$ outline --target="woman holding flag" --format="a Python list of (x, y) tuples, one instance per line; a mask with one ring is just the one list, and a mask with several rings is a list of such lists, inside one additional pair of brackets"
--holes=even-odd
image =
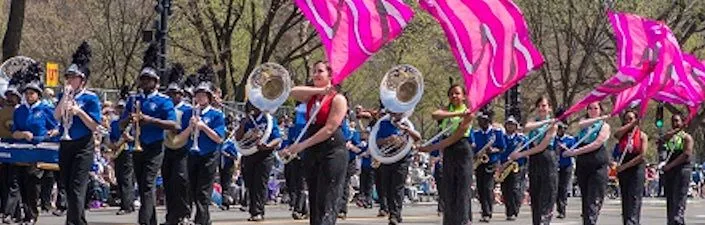
[(601, 116), (602, 108), (600, 102), (593, 102), (588, 105), (587, 110), (587, 117), (579, 122), (581, 129), (578, 135), (578, 139), (577, 143), (579, 147), (576, 149), (569, 149), (562, 154), (568, 157), (577, 156), (576, 163), (576, 174), (579, 188), (581, 192), (582, 212), (583, 224), (590, 225), (596, 224), (606, 191), (608, 180), (609, 157), (604, 143), (610, 137), (610, 125), (604, 122), (605, 116)]
[(619, 180), (619, 185), (622, 207), (622, 214), (623, 224), (628, 225), (636, 225), (640, 224), (640, 213), (644, 189), (645, 175), (645, 166), (644, 153), (648, 148), (648, 136), (640, 130), (639, 123), (640, 121), (636, 112), (629, 109), (622, 117), (623, 126), (615, 130), (614, 137), (619, 140), (613, 155)]
[(510, 160), (517, 160), (525, 157), (529, 157), (529, 180), (530, 182), (529, 191), (531, 198), (531, 202), (532, 220), (534, 225), (543, 224), (550, 224), (553, 208), (556, 202), (558, 177), (557, 170), (557, 158), (552, 146), (554, 137), (558, 128), (555, 124), (555, 119), (551, 118), (552, 109), (549, 101), (547, 97), (543, 96), (534, 103), (537, 110), (537, 117), (532, 121), (527, 122), (524, 128), (524, 132), (529, 132), (528, 138), (530, 142), (530, 149), (523, 151), (520, 149), (510, 154)]

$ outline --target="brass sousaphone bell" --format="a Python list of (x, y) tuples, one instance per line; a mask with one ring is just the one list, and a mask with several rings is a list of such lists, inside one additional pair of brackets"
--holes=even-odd
[[(288, 98), (293, 84), (288, 71), (281, 65), (274, 63), (264, 63), (253, 70), (247, 81), (246, 88), (246, 93), (248, 97), (248, 101), (262, 112), (267, 122), (265, 129), (262, 130), (256, 127), (247, 131), (241, 140), (234, 140), (240, 153), (245, 156), (251, 155), (257, 152), (257, 145), (268, 140), (271, 135), (274, 126), (278, 126), (274, 122), (272, 115)], [(255, 118), (249, 112), (245, 112), (243, 119), (250, 120), (254, 123)]]
[[(36, 63), (35, 60), (25, 56), (15, 56), (4, 61), (0, 66), (0, 95), (4, 97), (4, 94), (7, 90), (11, 79), (13, 74), (26, 68)], [(13, 124), (13, 115), (15, 108), (13, 107), (5, 107), (0, 110), (0, 138), (11, 138), (11, 128)]]
[[(411, 114), (416, 105), (420, 100), (423, 94), (424, 88), (423, 77), (420, 71), (416, 68), (410, 65), (399, 65), (388, 71), (383, 78), (380, 84), (380, 99), (386, 110), (392, 113), (404, 113), (403, 118), (398, 122), (407, 126), (413, 130), (414, 126), (408, 118)], [(382, 164), (391, 164), (397, 162), (403, 158), (410, 152), (414, 142), (411, 136), (407, 135), (406, 143), (400, 149), (396, 146), (380, 148), (377, 144), (376, 138), (382, 121), (392, 119), (389, 113), (377, 121), (375, 125), (371, 128), (368, 144), (371, 156), (377, 161)]]

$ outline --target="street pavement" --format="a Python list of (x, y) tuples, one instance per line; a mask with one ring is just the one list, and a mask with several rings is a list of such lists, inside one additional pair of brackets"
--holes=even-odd
[[(228, 211), (223, 211), (211, 206), (211, 217), (215, 225), (276, 224), (308, 224), (308, 220), (294, 221), (291, 217), (291, 213), (286, 205), (267, 205), (265, 220), (261, 222), (247, 222), (248, 213), (239, 211), (236, 207)], [(414, 225), (424, 225), (441, 224), (442, 218), (437, 215), (435, 203), (404, 204), (403, 215), (403, 224)], [(117, 209), (111, 208), (87, 211), (87, 219), (90, 225), (110, 225), (137, 224), (137, 213), (119, 216), (114, 215)], [(645, 198), (642, 208), (641, 224), (645, 225), (658, 224), (666, 224), (666, 205), (664, 199), (650, 198)], [(346, 220), (338, 220), (338, 225), (387, 225), (386, 218), (376, 218), (377, 209), (362, 209), (351, 204), (349, 208), (350, 211)], [(597, 224), (612, 225), (621, 224), (621, 206), (618, 200), (606, 200)], [(504, 206), (497, 204), (494, 209), (493, 218), (489, 224), (531, 224), (530, 209), (527, 204), (522, 207), (518, 220), (511, 222), (505, 220), (504, 211)], [(699, 199), (690, 199), (686, 211), (686, 224), (705, 224), (705, 200)], [(554, 219), (552, 224), (561, 225), (577, 225), (582, 224), (580, 218), (580, 198), (570, 198), (567, 210), (567, 219)], [(56, 217), (49, 214), (42, 214), (37, 224), (42, 225), (58, 225), (64, 223), (64, 217)], [(475, 200), (472, 207), (475, 224), (483, 224), (476, 222), (479, 218), (479, 205)], [(157, 209), (160, 223), (164, 220), (165, 212), (163, 206)]]

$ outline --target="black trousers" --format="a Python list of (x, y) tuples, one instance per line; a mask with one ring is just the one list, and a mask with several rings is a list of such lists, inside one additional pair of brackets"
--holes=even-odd
[(445, 195), (443, 183), (444, 183), (443, 179), (443, 175), (442, 168), (437, 168), (433, 175), (436, 184), (437, 194), (438, 194), (437, 199), (437, 212), (443, 212), (445, 208), (444, 203), (445, 205)]
[(446, 210), (443, 211), (443, 225), (464, 225), (472, 223), (471, 204), (472, 195), (471, 190), (473, 164), (472, 159), (473, 155), (467, 139), (462, 139), (444, 150), (443, 155), (443, 172), (442, 187), (445, 195), (444, 206)]
[(59, 155), (60, 177), (65, 186), (67, 195), (66, 225), (72, 225), (77, 224), (82, 225), (87, 224), (85, 217), (85, 205), (86, 195), (89, 179), (89, 173), (94, 160), (94, 143), (92, 135), (89, 135), (80, 139), (68, 141), (62, 141), (60, 144)]
[(191, 212), (190, 209), (189, 188), (188, 160), (188, 149), (182, 148), (177, 150), (165, 149), (164, 158), (161, 169), (161, 173), (163, 180), (166, 204), (166, 224), (177, 224), (181, 219), (190, 217)]
[(356, 168), (356, 164), (354, 160), (347, 162), (346, 173), (344, 183), (343, 194), (339, 200), (339, 213), (343, 213), (347, 214), (348, 208), (348, 204), (350, 197), (351, 192), (350, 191), (350, 186), (351, 178), (355, 173)]
[(306, 202), (305, 189), (304, 174), (304, 169), (303, 160), (299, 159), (295, 159), (285, 165), (285, 175), (287, 190), (290, 197), (289, 205), (293, 208), (293, 212), (297, 212), (303, 214), (308, 214), (308, 210)]
[(608, 180), (608, 164), (600, 164), (582, 163), (579, 157), (576, 164), (576, 172), (579, 189), (580, 187), (583, 224), (588, 225), (592, 225), (596, 224), (602, 207), (606, 191)]
[(642, 202), (642, 198), (644, 194), (645, 172), (645, 168), (644, 163), (640, 163), (617, 174), (619, 181), (620, 194), (622, 207), (622, 219), (624, 225), (640, 225), (640, 215)]
[(567, 214), (565, 210), (567, 205), (568, 193), (572, 184), (573, 170), (573, 166), (568, 166), (564, 167), (558, 167), (558, 184), (557, 203), (556, 205), (558, 214), (563, 215)]
[(231, 187), (233, 182), (234, 167), (235, 163), (235, 159), (223, 155), (225, 154), (221, 154), (220, 159), (221, 159), (218, 172), (219, 174), (219, 182), (222, 188), (222, 194), (223, 200), (222, 205), (225, 206), (233, 205), (234, 194)]
[(193, 195), (192, 200), (195, 206), (196, 213), (194, 219), (194, 223), (201, 225), (209, 225), (212, 223), (210, 218), (209, 209), (211, 202), (211, 197), (213, 190), (213, 184), (215, 180), (215, 176), (220, 160), (220, 151), (215, 151), (202, 156), (193, 154), (188, 156), (188, 174), (190, 191)]
[(261, 215), (265, 215), (265, 204), (268, 194), (268, 185), (269, 178), (275, 159), (271, 151), (259, 151), (251, 155), (242, 157), (243, 166), (243, 170), (242, 172), (249, 199), (249, 212), (251, 216)]
[(387, 199), (381, 197), (380, 189), (382, 185), (381, 176), (381, 169), (380, 167), (374, 168), (375, 177), (374, 178), (375, 189), (378, 196), (378, 202), (380, 207), (380, 211), (383, 211), (388, 212), (388, 208)]
[(7, 167), (10, 165), (5, 163), (0, 163), (0, 216), (4, 216), (5, 214), (5, 206), (7, 203), (7, 197), (9, 187), (8, 176), (9, 178), (8, 169)]
[(120, 210), (133, 211), (134, 209), (133, 205), (134, 199), (134, 179), (133, 161), (132, 152), (126, 151), (122, 151), (120, 155), (115, 159), (115, 173), (117, 184), (117, 192), (121, 201)]
[[(331, 225), (336, 224), (338, 208), (338, 202), (343, 192), (345, 175), (347, 170), (348, 152), (344, 145), (342, 132), (338, 131), (332, 137), (306, 150), (305, 162), (307, 174), (306, 180), (309, 190), (310, 218), (309, 224), (314, 225)], [(318, 130), (315, 128), (309, 132)]]
[(664, 190), (667, 206), (667, 225), (681, 225), (685, 224), (685, 213), (687, 200), (687, 196), (692, 174), (692, 166), (688, 164), (677, 166), (668, 171), (664, 172)]
[(474, 171), (476, 175), (476, 188), (478, 192), (478, 199), (480, 203), (481, 207), (481, 216), (492, 218), (493, 206), (495, 202), (494, 195), (494, 189), (495, 185), (494, 178), (494, 172), (495, 164), (486, 163), (478, 166), (477, 170)]
[(530, 182), (529, 191), (531, 198), (532, 221), (534, 225), (539, 225), (550, 224), (553, 214), (553, 207), (556, 201), (558, 177), (557, 170), (557, 164), (556, 153), (551, 150), (547, 149), (539, 153), (533, 155), (529, 157), (529, 180)]
[(401, 214), (403, 203), (405, 182), (408, 176), (408, 170), (410, 163), (410, 157), (408, 156), (399, 161), (391, 164), (380, 164), (380, 172), (378, 175), (380, 178), (381, 184), (378, 188), (378, 194), (381, 199), (386, 199), (387, 207), (390, 219), (394, 218), (398, 221), (402, 220)]
[(57, 189), (57, 195), (54, 203), (57, 210), (61, 210), (62, 211), (67, 210), (67, 198), (66, 187), (64, 182), (61, 178), (60, 171), (53, 171), (54, 176), (56, 181)]
[(52, 195), (53, 187), (56, 181), (56, 179), (54, 175), (54, 171), (50, 171), (46, 170), (47, 171), (42, 171), (42, 176), (40, 180), (40, 205), (43, 211), (44, 210), (48, 210), (53, 208), (52, 205)]
[(525, 178), (527, 170), (526, 166), (520, 166), (518, 173), (510, 173), (501, 184), (501, 189), (504, 202), (506, 209), (505, 213), (507, 217), (514, 216), (514, 217), (518, 216), (522, 202), (524, 197), (525, 185)]
[(361, 168), (360, 183), (360, 199), (365, 205), (366, 206), (372, 206), (373, 200), (372, 192), (375, 178), (375, 173), (373, 168), (369, 167), (362, 166)]
[(141, 205), (139, 211), (138, 220), (138, 224), (157, 225), (156, 204), (156, 178), (162, 164), (164, 156), (163, 150), (162, 141), (157, 141), (149, 144), (142, 144), (143, 151), (139, 152), (133, 152), (133, 159), (135, 176), (136, 176)]
[(35, 222), (38, 217), (39, 213), (38, 208), (38, 204), (40, 189), (40, 180), (42, 176), (43, 171), (39, 169), (34, 165), (30, 166), (17, 166), (16, 171), (18, 174), (18, 182), (20, 185), (20, 191), (25, 214), (24, 221), (35, 220)]
[(18, 166), (10, 164), (5, 164), (3, 177), (6, 185), (2, 186), (6, 190), (5, 192), (2, 212), (6, 216), (10, 216), (14, 217), (18, 216), (19, 208), (21, 201), (20, 184), (19, 179)]

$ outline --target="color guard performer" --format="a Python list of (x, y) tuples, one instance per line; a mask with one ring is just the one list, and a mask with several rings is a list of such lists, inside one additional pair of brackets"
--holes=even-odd
[[(512, 172), (507, 175), (501, 183), (501, 189), (506, 209), (505, 213), (508, 221), (515, 221), (518, 216), (524, 198), (525, 184), (526, 184), (525, 179), (527, 170), (525, 165), (527, 161), (526, 158), (521, 158), (516, 161), (518, 168), (518, 172)], [(509, 116), (505, 122), (505, 136), (504, 136), (506, 147), (502, 154), (500, 164), (505, 165), (509, 160), (509, 155), (517, 148), (523, 145), (527, 140), (526, 136), (522, 133), (518, 133), (519, 123), (514, 116)], [(505, 168), (502, 166), (500, 172)]]
[[(260, 221), (264, 220), (265, 208), (265, 204), (268, 194), (268, 188), (267, 184), (275, 161), (274, 151), (280, 148), (281, 142), (281, 133), (277, 125), (278, 123), (276, 118), (272, 116), (272, 130), (268, 140), (264, 140), (264, 142), (257, 144), (257, 152), (251, 155), (243, 156), (242, 161), (243, 167), (242, 172), (249, 199), (249, 209), (250, 217), (247, 221)], [(236, 139), (244, 142), (248, 142), (242, 139), (247, 131), (253, 132), (256, 128), (262, 131), (266, 130), (267, 124), (267, 114), (258, 109), (248, 101), (246, 105), (245, 111), (249, 113), (246, 117), (241, 120), (240, 128), (237, 132)], [(257, 134), (252, 136), (250, 141), (259, 141), (261, 135)]]
[(566, 150), (561, 147), (566, 146), (573, 146), (577, 140), (572, 136), (565, 133), (568, 127), (563, 120), (558, 123), (558, 128), (555, 139), (555, 145), (558, 149), (559, 156), (558, 169), (558, 190), (556, 206), (558, 214), (556, 218), (561, 219), (565, 218), (566, 214), (566, 209), (568, 197), (568, 193), (572, 185), (573, 171), (573, 158), (563, 156), (562, 152)]
[(213, 185), (220, 160), (220, 145), (223, 141), (225, 137), (225, 118), (223, 112), (210, 106), (214, 101), (213, 85), (212, 80), (214, 73), (210, 67), (205, 66), (198, 70), (198, 74), (200, 82), (198, 86), (194, 89), (193, 108), (184, 112), (180, 127), (184, 129), (176, 138), (181, 140), (188, 139), (189, 141), (186, 146), (189, 150), (188, 161), (188, 167), (189, 189), (192, 196), (191, 200), (195, 206), (195, 211), (194, 223), (204, 225), (209, 225), (212, 223), (209, 212), (209, 207), (211, 204), (211, 197), (213, 190)]
[(641, 131), (639, 126), (640, 120), (636, 111), (629, 110), (622, 115), (622, 126), (615, 130), (614, 137), (619, 140), (617, 145), (613, 154), (614, 164), (617, 168), (622, 209), (622, 219), (624, 225), (639, 225), (642, 200), (644, 193), (645, 173), (645, 165), (644, 154), (648, 148), (648, 137), (645, 133)]
[(534, 225), (545, 224), (549, 224), (553, 216), (552, 213), (556, 200), (558, 176), (557, 175), (557, 158), (552, 146), (553, 140), (557, 129), (551, 116), (552, 109), (549, 100), (545, 97), (541, 97), (534, 103), (537, 111), (537, 117), (529, 121), (524, 127), (524, 131), (529, 132), (528, 139), (534, 141), (530, 144), (530, 148), (525, 151), (514, 152), (510, 154), (510, 160), (517, 160), (525, 157), (529, 157), (529, 177), (530, 185), (529, 189), (531, 200), (532, 221)]
[(102, 120), (101, 115), (101, 105), (98, 95), (85, 89), (90, 76), (88, 65), (91, 55), (90, 45), (84, 41), (73, 56), (72, 64), (68, 68), (66, 74), (66, 88), (55, 110), (54, 117), (62, 122), (63, 133), (59, 151), (59, 162), (61, 179), (64, 183), (67, 194), (67, 210), (66, 225), (81, 224), (87, 224), (85, 217), (85, 208), (86, 194), (90, 171), (94, 160), (94, 145), (93, 134), (98, 128)]
[(159, 172), (164, 158), (163, 145), (165, 130), (176, 130), (177, 126), (174, 105), (169, 97), (158, 92), (157, 88), (160, 78), (155, 68), (157, 49), (156, 44), (151, 44), (145, 53), (143, 67), (139, 75), (139, 85), (141, 93), (131, 97), (127, 103), (127, 107), (121, 117), (121, 127), (127, 127), (128, 123), (132, 123), (135, 130), (139, 135), (135, 135), (135, 150), (133, 154), (134, 169), (137, 181), (141, 204), (138, 219), (138, 224), (157, 225), (156, 204), (156, 177)]
[[(491, 123), (494, 115), (493, 111), (489, 109), (482, 109), (477, 117), (479, 128), (473, 131), (474, 147), (473, 151), (475, 156), (474, 163), (479, 164), (474, 171), (477, 179), (476, 188), (481, 207), (481, 217), (480, 222), (488, 223), (492, 217), (493, 206), (495, 198), (494, 193), (495, 182), (494, 181), (494, 176), (497, 164), (499, 161), (500, 154), (506, 147), (503, 130), (493, 127)], [(487, 157), (487, 163), (475, 161), (482, 157)]]
[(602, 207), (608, 182), (609, 156), (605, 146), (605, 142), (610, 136), (610, 128), (609, 124), (605, 123), (606, 116), (601, 116), (602, 108), (600, 102), (595, 102), (588, 105), (587, 110), (587, 118), (579, 122), (581, 129), (577, 139), (583, 141), (576, 150), (566, 151), (562, 155), (569, 157), (577, 156), (576, 163), (576, 175), (581, 194), (582, 212), (583, 224), (590, 225), (597, 224), (599, 213)]
[(687, 196), (688, 190), (691, 180), (693, 152), (694, 142), (692, 136), (684, 131), (685, 127), (683, 116), (679, 114), (673, 114), (671, 118), (671, 123), (672, 129), (665, 134), (662, 140), (665, 140), (665, 148), (668, 153), (666, 163), (663, 167), (664, 175), (661, 179), (664, 179), (664, 191), (666, 196), (667, 210), (667, 224), (672, 225), (681, 225), (685, 224), (685, 213), (687, 201)]

